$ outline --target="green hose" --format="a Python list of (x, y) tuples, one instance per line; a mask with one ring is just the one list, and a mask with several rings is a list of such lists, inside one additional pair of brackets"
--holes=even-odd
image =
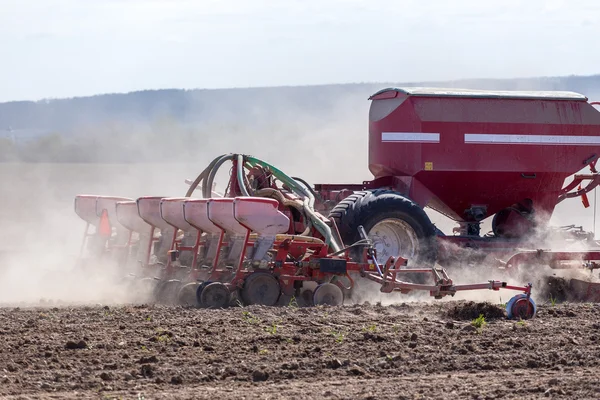
[[(296, 194), (304, 197), (303, 204), (303, 209), (310, 221), (324, 237), (327, 245), (331, 246), (334, 252), (339, 252), (343, 247), (338, 243), (329, 226), (321, 220), (314, 209), (315, 197), (311, 191), (306, 189), (294, 179), (290, 177), (272, 165), (268, 163), (251, 156), (229, 153), (215, 158), (209, 165), (196, 179), (188, 191), (185, 197), (189, 197), (195, 188), (202, 180), (202, 193), (204, 198), (212, 197), (212, 184), (215, 176), (218, 170), (223, 163), (228, 160), (233, 160), (235, 156), (238, 162), (237, 177), (240, 188), (244, 196), (250, 196), (248, 189), (245, 185), (243, 173), (243, 168), (245, 165), (250, 167), (259, 166), (266, 168), (279, 180), (290, 188)], [(242, 162), (245, 158), (246, 162)]]
[(338, 244), (333, 235), (329, 226), (326, 225), (318, 216), (314, 209), (315, 199), (311, 192), (306, 190), (293, 179), (278, 169), (266, 162), (250, 156), (246, 156), (247, 161), (251, 164), (259, 165), (268, 168), (273, 174), (277, 178), (289, 187), (295, 192), (304, 196), (304, 208), (317, 230), (325, 237), (327, 245), (331, 246), (334, 252), (340, 251), (342, 246)]

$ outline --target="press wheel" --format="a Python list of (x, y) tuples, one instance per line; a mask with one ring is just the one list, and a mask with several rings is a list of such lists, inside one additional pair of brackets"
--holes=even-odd
[(197, 304), (202, 305), (202, 299), (201, 297), (203, 289), (209, 284), (213, 282), (211, 281), (204, 281), (197, 287), (196, 292), (196, 298)]
[(532, 298), (524, 294), (520, 294), (515, 296), (508, 302), (506, 307), (507, 315), (509, 319), (520, 319), (524, 320), (533, 318), (536, 313), (536, 305)]
[(199, 304), (196, 295), (197, 290), (200, 284), (199, 282), (191, 282), (182, 286), (179, 290), (177, 295), (178, 303), (183, 306), (198, 306)]
[(229, 305), (229, 301), (231, 296), (229, 289), (222, 283), (218, 282), (214, 282), (207, 285), (203, 289), (200, 295), (201, 301), (201, 306), (205, 308), (225, 308)]
[(344, 300), (344, 296), (342, 291), (340, 287), (334, 284), (330, 283), (325, 283), (318, 286), (314, 292), (313, 297), (313, 301), (314, 305), (323, 305), (338, 306), (342, 305)]
[(310, 307), (314, 305), (314, 291), (309, 289), (308, 289), (301, 291), (299, 297), (299, 305), (302, 307)]
[(247, 305), (255, 305), (272, 306), (276, 305), (281, 293), (281, 289), (278, 281), (274, 276), (269, 273), (263, 272), (255, 272), (248, 276), (245, 280), (240, 294), (244, 303)]

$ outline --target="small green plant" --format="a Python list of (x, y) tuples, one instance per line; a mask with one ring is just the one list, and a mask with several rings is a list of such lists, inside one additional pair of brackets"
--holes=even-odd
[(334, 331), (330, 333), (332, 334), (330, 335), (334, 336), (336, 342), (338, 343), (342, 343), (344, 339), (345, 336), (343, 332), (338, 332)]
[(517, 326), (518, 325), (523, 327), (526, 326), (526, 322), (523, 320), (519, 320), (521, 321), (517, 322)]
[(556, 297), (552, 296), (552, 293), (550, 296), (550, 301), (553, 308), (556, 305), (557, 299)]
[(166, 343), (169, 342), (170, 338), (169, 335), (163, 334), (157, 336), (157, 341), (160, 342)]
[(243, 311), (242, 313), (242, 317), (244, 321), (250, 324), (256, 324), (260, 323), (260, 319), (259, 318), (254, 316), (248, 311)]
[(292, 296), (288, 304), (289, 307), (294, 308), (298, 308), (299, 306), (295, 297), (296, 296)]
[(501, 295), (500, 297), (500, 301), (499, 305), (504, 308), (507, 306), (507, 303), (502, 301)]
[(172, 335), (167, 332), (162, 328), (161, 329), (160, 327), (156, 329), (157, 336), (156, 334), (156, 340), (159, 342), (168, 343)]
[(274, 323), (269, 327), (266, 327), (265, 329), (268, 333), (272, 335), (276, 334), (277, 330), (277, 325), (278, 324)]
[(261, 349), (259, 352), (260, 355), (264, 355), (268, 354), (268, 350), (266, 349)]
[(472, 321), (471, 320), (471, 325), (475, 327), (479, 330), (481, 331), (486, 324), (487, 326), (487, 323), (483, 314), (480, 314), (479, 317), (478, 317)]
[(367, 327), (364, 327), (363, 330), (365, 332), (369, 332), (373, 333), (377, 331), (377, 327), (375, 323), (372, 324)]

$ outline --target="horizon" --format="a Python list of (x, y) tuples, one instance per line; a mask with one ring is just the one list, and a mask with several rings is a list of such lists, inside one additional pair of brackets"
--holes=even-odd
[[(431, 80), (407, 82), (386, 82), (382, 81), (348, 82), (312, 84), (286, 84), (270, 86), (256, 86), (206, 87), (186, 87), (144, 88), (136, 90), (116, 92), (101, 92), (85, 95), (66, 97), (48, 97), (32, 99), (12, 100), (0, 101), (1, 104), (31, 102), (35, 103), (88, 98), (99, 96), (126, 95), (147, 92), (174, 91), (213, 91), (244, 90), (248, 89), (253, 90), (285, 89), (294, 88), (312, 88), (334, 86), (373, 85), (402, 84), (400, 86), (411, 87), (416, 87), (420, 84), (433, 85), (437, 83), (441, 84), (458, 83), (466, 83), (475, 81), (484, 82), (502, 82), (531, 81), (547, 79), (584, 78), (589, 78), (600, 77), (600, 72), (583, 75), (574, 74), (555, 76), (520, 76), (501, 78), (488, 77), (486, 78), (470, 78), (447, 80)], [(432, 87), (445, 88), (442, 86), (429, 86)], [(453, 85), (452, 88), (462, 88)], [(482, 90), (495, 90), (493, 89), (488, 89), (482, 88)]]

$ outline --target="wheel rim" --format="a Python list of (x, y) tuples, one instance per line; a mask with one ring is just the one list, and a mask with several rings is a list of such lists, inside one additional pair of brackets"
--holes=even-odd
[(202, 306), (206, 308), (225, 308), (229, 302), (230, 296), (230, 292), (224, 284), (218, 282), (214, 282), (206, 286), (202, 291), (201, 297), (202, 299)]
[(342, 290), (336, 285), (330, 283), (326, 283), (321, 285), (314, 291), (313, 299), (314, 305), (323, 305), (338, 306), (342, 304), (344, 299)]
[(242, 299), (249, 305), (253, 305), (274, 306), (277, 302), (280, 296), (281, 289), (277, 279), (270, 274), (264, 273), (255, 273), (246, 278), (241, 294), (242, 294)]
[(535, 303), (533, 299), (524, 294), (518, 294), (509, 300), (506, 306), (506, 309), (509, 319), (530, 319), (534, 317), (536, 313), (537, 308)]
[(535, 312), (533, 304), (526, 298), (523, 298), (518, 300), (513, 304), (512, 309), (512, 314), (513, 318), (525, 319), (529, 319), (533, 318)]
[(372, 241), (377, 253), (377, 261), (384, 264), (390, 256), (396, 257), (399, 256), (409, 260), (413, 259), (418, 252), (419, 244), (417, 235), (413, 228), (406, 222), (398, 219), (389, 218), (380, 221), (371, 228), (368, 235)]

